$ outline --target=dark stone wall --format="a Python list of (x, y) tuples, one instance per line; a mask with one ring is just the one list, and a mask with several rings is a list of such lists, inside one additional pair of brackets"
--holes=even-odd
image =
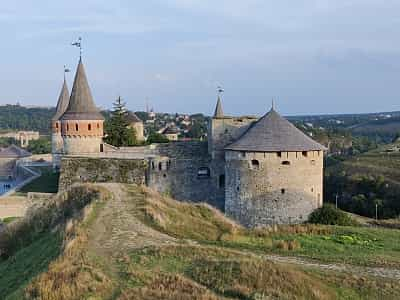
[[(156, 150), (160, 156), (149, 161), (149, 167), (147, 177), (147, 185), (152, 188), (162, 193), (168, 194), (178, 200), (197, 202), (206, 202), (222, 210), (224, 209), (224, 203), (225, 191), (223, 186), (220, 186), (220, 175), (224, 175), (224, 162), (216, 162), (211, 160), (211, 156), (208, 153), (207, 142), (176, 142), (157, 146)], [(203, 173), (208, 168), (210, 176), (199, 174), (202, 169)]]
[(83, 183), (87, 182), (91, 183), (98, 182), (109, 182), (132, 183), (140, 185), (145, 183), (145, 178), (147, 167), (147, 163), (145, 160), (133, 159), (98, 158), (64, 157), (61, 161), (60, 177), (59, 184), (59, 191), (63, 191), (73, 184), (76, 183)]

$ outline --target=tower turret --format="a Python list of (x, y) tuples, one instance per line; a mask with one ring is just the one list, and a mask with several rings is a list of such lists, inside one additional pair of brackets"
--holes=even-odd
[(94, 102), (87, 79), (82, 59), (80, 58), (78, 65), (70, 98), (67, 109), (61, 118), (61, 133), (64, 143), (64, 154), (71, 155), (98, 153), (103, 151), (103, 128), (104, 118), (99, 111)]
[(58, 100), (56, 108), (56, 112), (51, 121), (52, 135), (52, 149), (53, 163), (53, 167), (59, 166), (60, 162), (60, 157), (63, 151), (63, 140), (61, 134), (61, 124), (60, 119), (67, 107), (69, 102), (69, 92), (64, 74), (64, 79), (61, 91)]
[(222, 106), (221, 99), (219, 95), (217, 101), (217, 102), (214, 114), (214, 116), (212, 117), (217, 118), (223, 118), (224, 116)]

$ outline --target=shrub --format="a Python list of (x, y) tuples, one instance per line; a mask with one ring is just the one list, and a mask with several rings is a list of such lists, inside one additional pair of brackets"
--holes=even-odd
[(325, 204), (323, 207), (316, 210), (309, 216), (309, 222), (316, 224), (334, 225), (347, 226), (354, 226), (358, 225), (356, 221), (352, 219), (349, 215), (342, 211), (336, 208), (331, 204)]

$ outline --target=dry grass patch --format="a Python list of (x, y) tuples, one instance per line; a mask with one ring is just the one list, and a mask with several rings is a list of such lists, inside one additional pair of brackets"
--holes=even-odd
[(173, 274), (160, 274), (145, 287), (124, 291), (118, 299), (123, 300), (137, 299), (140, 300), (191, 300), (212, 300), (225, 299), (217, 296), (206, 288), (191, 280), (181, 275)]
[(252, 260), (218, 261), (203, 260), (195, 261), (187, 273), (192, 279), (205, 286), (224, 296), (242, 299), (273, 299), (335, 299), (336, 294), (335, 291), (322, 282), (291, 266), (285, 265), (279, 265), (271, 262), (258, 260)]
[(142, 220), (148, 224), (153, 226), (166, 233), (175, 237), (182, 238), (186, 238), (200, 240), (208, 240), (213, 241), (220, 240), (223, 235), (228, 234), (235, 234), (241, 227), (226, 217), (218, 210), (206, 204), (197, 204), (180, 202), (164, 196), (147, 188), (144, 188), (145, 198), (145, 203), (141, 209), (143, 213)]

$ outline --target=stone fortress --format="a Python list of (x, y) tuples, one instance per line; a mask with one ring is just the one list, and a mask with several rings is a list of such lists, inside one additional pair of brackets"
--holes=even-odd
[(57, 111), (52, 121), (53, 136), (53, 162), (55, 167), (60, 168), (60, 191), (77, 182), (103, 182), (108, 181), (144, 184), (155, 190), (169, 195), (178, 200), (197, 202), (206, 202), (222, 210), (230, 217), (247, 227), (254, 227), (275, 224), (286, 224), (299, 223), (307, 220), (309, 214), (323, 204), (323, 158), (325, 147), (314, 141), (281, 116), (273, 108), (260, 119), (251, 116), (229, 117), (224, 115), (220, 96), (218, 99), (214, 115), (209, 121), (208, 132), (208, 141), (175, 142), (137, 147), (124, 147), (118, 148), (105, 144), (102, 139), (104, 118), (96, 107), (89, 86), (81, 58), (77, 68), (71, 95), (69, 97), (65, 77), (57, 107)]

